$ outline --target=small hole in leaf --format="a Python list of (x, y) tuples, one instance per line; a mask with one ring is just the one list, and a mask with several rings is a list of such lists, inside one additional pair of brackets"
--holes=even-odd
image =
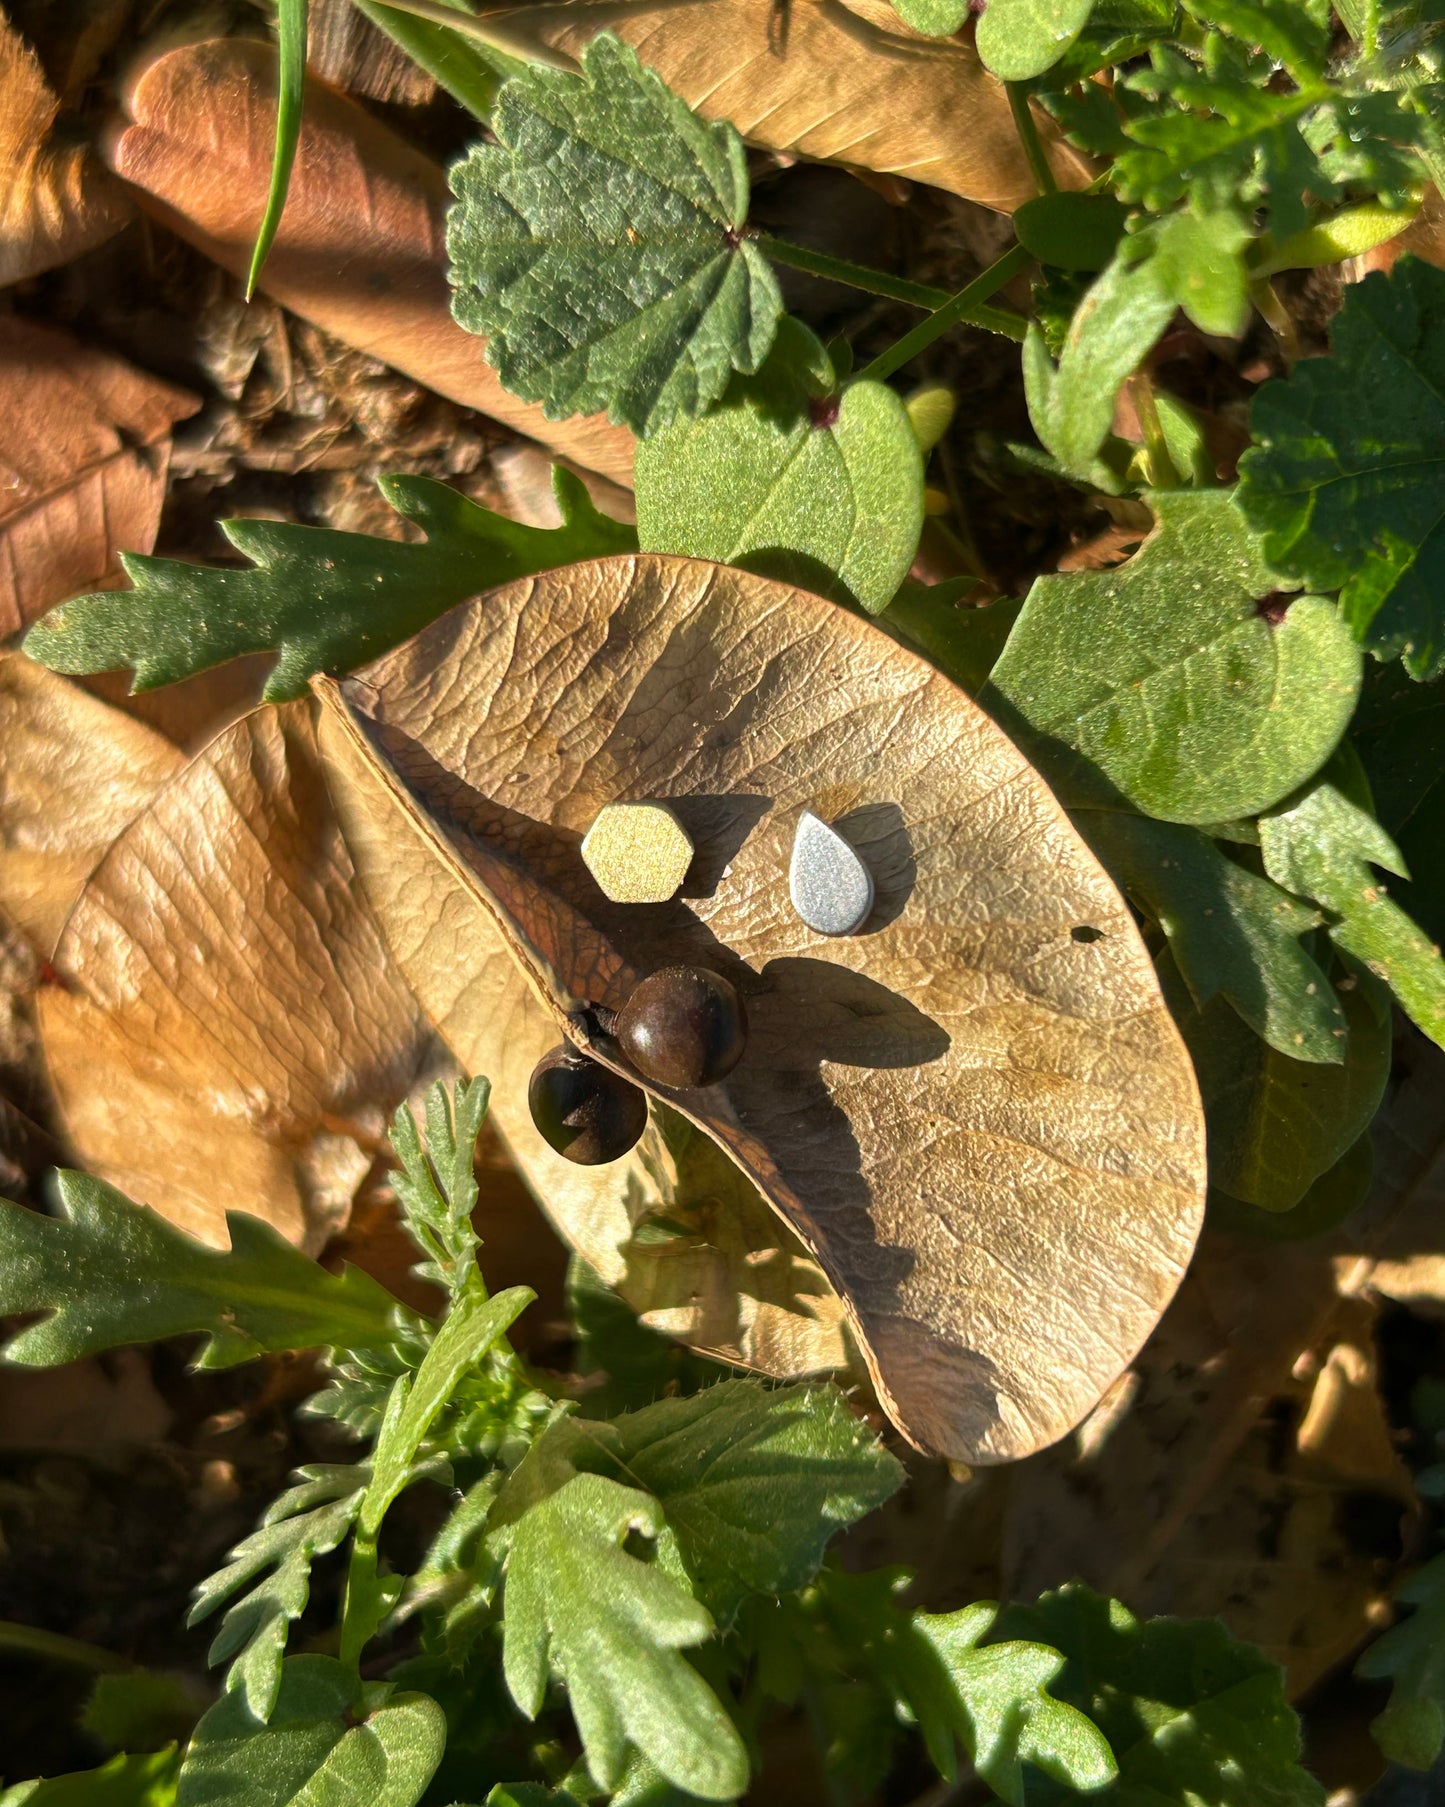
[(1090, 925), (1077, 925), (1071, 931), (1071, 939), (1077, 943), (1093, 943), (1103, 938), (1104, 932)]

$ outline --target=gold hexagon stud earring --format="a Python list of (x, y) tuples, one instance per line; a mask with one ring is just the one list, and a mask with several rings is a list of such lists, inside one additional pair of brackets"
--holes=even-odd
[(792, 902), (800, 918), (815, 931), (834, 937), (855, 934), (865, 925), (874, 906), (875, 890), (873, 875), (853, 846), (833, 828), (806, 808), (799, 818), (790, 862), (789, 883)]
[(583, 862), (608, 900), (621, 903), (659, 903), (671, 900), (682, 883), (694, 854), (694, 845), (678, 817), (667, 805), (656, 802), (609, 803), (599, 812), (581, 845)]

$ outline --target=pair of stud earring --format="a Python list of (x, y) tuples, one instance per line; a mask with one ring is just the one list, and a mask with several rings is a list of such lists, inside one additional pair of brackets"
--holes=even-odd
[[(609, 803), (601, 810), (581, 845), (582, 858), (598, 886), (611, 901), (629, 903), (669, 902), (681, 885), (694, 854), (694, 843), (676, 814), (662, 802)], [(789, 891), (793, 907), (804, 923), (819, 933), (837, 937), (857, 933), (866, 923), (874, 905), (875, 889), (872, 873), (852, 845), (837, 830), (806, 809), (798, 821), (789, 867)]]

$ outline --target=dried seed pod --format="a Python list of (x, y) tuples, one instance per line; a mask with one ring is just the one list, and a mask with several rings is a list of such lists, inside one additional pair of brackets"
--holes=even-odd
[(556, 1152), (574, 1163), (590, 1166), (613, 1162), (626, 1154), (639, 1141), (647, 1122), (647, 1100), (642, 1090), (564, 1042), (551, 1050), (536, 1065), (529, 1080), (528, 1099), (533, 1122), (541, 1135)]
[(746, 1013), (736, 988), (723, 976), (702, 967), (679, 966), (662, 969), (640, 982), (616, 1016), (613, 1033), (630, 1062), (649, 1080), (671, 1088), (684, 1089), (714, 1084), (733, 1070), (744, 1053), (747, 1031)]

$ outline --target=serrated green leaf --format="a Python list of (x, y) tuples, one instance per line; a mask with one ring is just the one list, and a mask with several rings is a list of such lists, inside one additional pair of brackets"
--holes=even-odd
[(300, 1483), (278, 1497), (266, 1514), (259, 1529), (229, 1551), (227, 1565), (198, 1585), (187, 1623), (189, 1627), (201, 1622), (257, 1575), (263, 1578), (228, 1608), (207, 1655), (213, 1666), (234, 1659), (226, 1684), (229, 1691), (238, 1691), (255, 1720), (267, 1722), (275, 1709), (283, 1677), (283, 1659), (290, 1626), (305, 1610), (309, 1597), (312, 1560), (337, 1548), (348, 1537), (360, 1508), (369, 1471), (355, 1466), (312, 1466), (299, 1471)]
[(1389, 987), (1400, 1004), (1428, 1036), (1445, 1046), (1445, 961), (1426, 933), (1393, 901), (1374, 867), (1406, 877), (1403, 858), (1380, 824), (1345, 792), (1350, 781), (1348, 761), (1338, 756), (1301, 797), (1261, 817), (1259, 831), (1266, 872), (1279, 884), (1320, 904), (1329, 914), (1331, 935), (1336, 944), (1362, 962)]
[(1390, 277), (1377, 273), (1347, 288), (1343, 307), (1333, 326), (1331, 356), (1301, 360), (1286, 379), (1266, 384), (1254, 398), (1250, 423), (1257, 443), (1240, 461), (1239, 505), (1262, 536), (1271, 562), (1299, 581), (1341, 592), (1341, 610), (1358, 637), (1379, 657), (1401, 657), (1413, 676), (1426, 679), (1445, 671), (1445, 273), (1412, 257), (1402, 257)]
[(535, 1505), (517, 1521), (507, 1560), (504, 1601), (504, 1671), (511, 1696), (523, 1713), (534, 1718), (542, 1706), (550, 1665), (562, 1673), (591, 1771), (605, 1788), (617, 1783), (631, 1744), (668, 1780), (705, 1800), (732, 1800), (746, 1788), (749, 1764), (741, 1740), (712, 1690), (678, 1652), (708, 1639), (714, 1622), (680, 1580), (675, 1560), (643, 1560), (626, 1549), (630, 1537), (660, 1540), (667, 1534), (663, 1512), (654, 1499), (595, 1474), (579, 1474)]
[(1318, 770), (1338, 743), (1353, 710), (1362, 672), (1359, 653), (1332, 604), (1318, 597), (1295, 598), (1276, 627), (1257, 606), (1279, 583), (1227, 491), (1154, 492), (1155, 529), (1134, 557), (1117, 570), (1037, 579), (980, 701), (1026, 735), (1035, 757), (1067, 803), (1102, 797), (1099, 778), (1144, 813), (1179, 822), (1205, 824), (1266, 809)]
[(1007, 81), (1022, 81), (1036, 77), (1057, 64), (1087, 24), (1094, 0), (992, 0), (980, 15), (976, 29), (976, 43), (980, 59), (993, 74)]
[(414, 1807), (439, 1763), (446, 1741), (446, 1717), (435, 1702), (421, 1694), (397, 1692), (385, 1684), (363, 1684), (341, 1664), (327, 1657), (303, 1656), (286, 1660), (278, 1702), (268, 1724), (251, 1713), (240, 1693), (227, 1693), (200, 1721), (186, 1756), (177, 1793), (177, 1807), (318, 1807), (324, 1802), (366, 1803), (366, 1807)]
[(1273, 1048), (1297, 1061), (1341, 1064), (1345, 1058), (1346, 1018), (1333, 986), (1299, 939), (1320, 925), (1321, 916), (1289, 893), (1226, 856), (1209, 837), (1195, 829), (1122, 812), (1085, 811), (1075, 821), (1118, 885), (1161, 927), (1195, 1006), (1201, 1009), (1217, 996), (1226, 998), (1247, 1025)]
[(197, 1332), (206, 1337), (195, 1364), (203, 1368), (225, 1367), (268, 1352), (388, 1343), (393, 1334), (391, 1316), (397, 1302), (359, 1268), (330, 1274), (259, 1219), (228, 1212), (229, 1252), (210, 1249), (93, 1176), (66, 1171), (57, 1176), (61, 1217), (46, 1217), (0, 1199), (0, 1312), (51, 1314), (14, 1334), (4, 1358), (13, 1365), (48, 1367), (109, 1348)]
[(162, 1750), (138, 1755), (120, 1754), (96, 1769), (18, 1783), (0, 1790), (0, 1807), (173, 1807), (181, 1760), (179, 1750), (173, 1744)]
[(1416, 1609), (1372, 1644), (1359, 1660), (1355, 1673), (1363, 1679), (1393, 1683), (1390, 1701), (1370, 1727), (1387, 1759), (1418, 1771), (1432, 1768), (1445, 1742), (1445, 1554), (1436, 1556), (1397, 1590), (1396, 1602)]
[(407, 1230), (427, 1258), (415, 1271), (456, 1294), (467, 1287), (474, 1273), (479, 1240), (470, 1220), (479, 1195), (474, 1170), (475, 1147), (490, 1099), (490, 1081), (481, 1078), (459, 1081), (451, 1096), (439, 1081), (429, 1090), (426, 1101), (427, 1144), (424, 1150), (409, 1106), (399, 1106), (388, 1137), (402, 1167), (392, 1182)]
[[(1034, 1639), (1065, 1654), (1069, 1662), (1053, 1691), (1088, 1714), (1108, 1740), (1119, 1767), (1119, 1778), (1107, 1798), (1111, 1807), (1177, 1807), (1185, 1801), (1215, 1807), (1324, 1807), (1324, 1790), (1300, 1765), (1299, 1721), (1285, 1699), (1282, 1671), (1251, 1646), (1233, 1639), (1219, 1620), (1154, 1619), (1142, 1624), (1119, 1603), (1101, 1597), (1078, 1583), (1044, 1596), (1035, 1607), (1009, 1607), (993, 1627), (994, 1637)], [(1040, 1800), (1062, 1798), (1050, 1790)]]
[(750, 194), (742, 141), (727, 122), (705, 124), (616, 38), (603, 32), (586, 45), (578, 74), (535, 66), (504, 85), (493, 114), (498, 144), (476, 146), (451, 171), (457, 204), (447, 227), (456, 317), (466, 329), (487, 336), (486, 354), (511, 392), (543, 404), (550, 418), (600, 410), (644, 437), (678, 418), (694, 418), (721, 397), (733, 372), (756, 372), (769, 351), (783, 309), (776, 279), (761, 251), (743, 235)]
[(688, 555), (733, 565), (877, 612), (890, 602), (913, 562), (923, 522), (923, 458), (904, 403), (886, 384), (861, 379), (836, 388), (824, 348), (806, 327), (785, 317), (769, 358), (755, 377), (735, 377), (722, 404), (701, 420), (677, 422), (639, 445), (635, 470), (639, 541), (643, 550)]
[(1284, 1056), (1260, 1040), (1220, 998), (1198, 1010), (1188, 998), (1167, 953), (1158, 962), (1161, 985), (1189, 1049), (1200, 1086), (1208, 1132), (1208, 1158), (1211, 1183), (1237, 1199), (1273, 1211), (1291, 1211), (1301, 1202), (1311, 1185), (1343, 1156), (1375, 1116), (1389, 1073), (1391, 1040), (1388, 1010), (1357, 975), (1342, 975), (1341, 997), (1348, 1033), (1342, 1065), (1310, 1064)]
[(578, 479), (558, 469), (553, 476), (564, 524), (553, 530), (512, 523), (431, 479), (391, 477), (381, 480), (382, 493), (402, 517), (426, 532), (424, 544), (286, 523), (234, 520), (220, 523), (228, 540), (251, 562), (251, 569), (220, 569), (147, 556), (121, 555), (134, 589), (83, 595), (52, 610), (30, 629), (24, 644), (29, 656), (57, 671), (79, 674), (131, 667), (139, 690), (165, 685), (242, 654), (275, 650), (280, 654), (266, 685), (265, 700), (279, 701), (302, 694), (311, 675), (322, 670), (345, 671), (376, 657), (461, 601), (509, 580), (581, 560), (636, 549), (633, 531), (597, 512)]

